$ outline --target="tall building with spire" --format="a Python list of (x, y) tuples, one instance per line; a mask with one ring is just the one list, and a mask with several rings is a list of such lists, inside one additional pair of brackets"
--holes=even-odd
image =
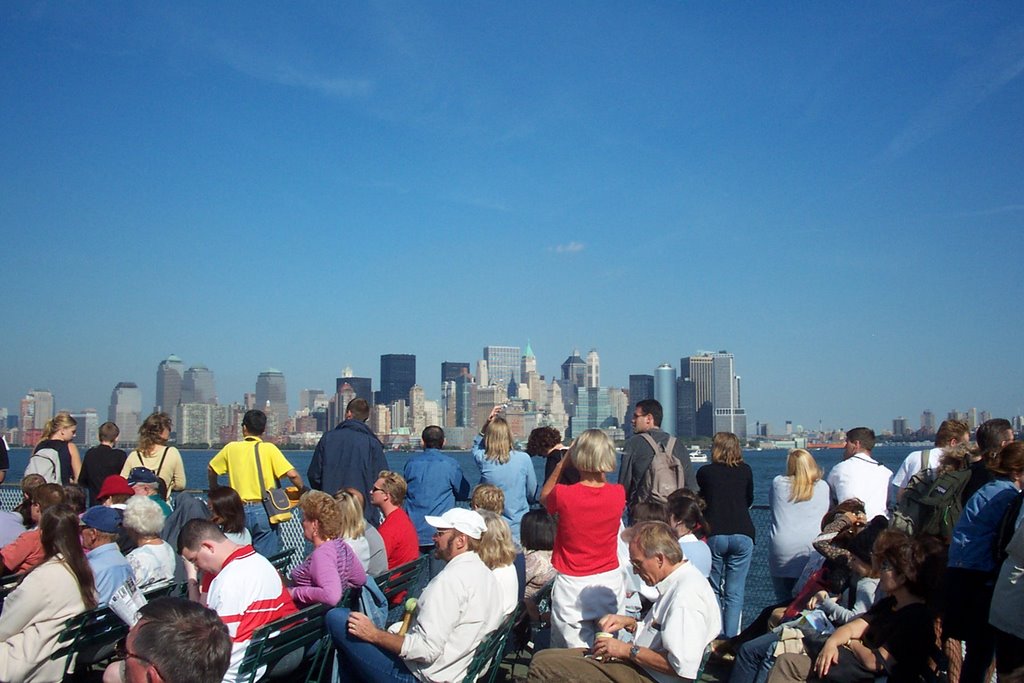
[(522, 381), (526, 381), (527, 375), (531, 372), (537, 372), (537, 362), (529, 340), (521, 360), (520, 377)]
[(182, 360), (173, 354), (158, 364), (156, 380), (156, 394), (154, 406), (154, 410), (158, 412), (164, 412), (169, 415), (173, 415), (177, 405), (181, 400), (181, 390), (185, 368)]

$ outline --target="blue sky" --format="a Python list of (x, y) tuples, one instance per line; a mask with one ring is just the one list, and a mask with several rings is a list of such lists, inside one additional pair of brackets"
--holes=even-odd
[(436, 398), (441, 360), (477, 360), (484, 344), (533, 344), (541, 372), (551, 376), (573, 347), (599, 349), (607, 386), (702, 349), (735, 352), (750, 422), (889, 428), (893, 417), (976, 407), (1001, 415), (1023, 414), (1018, 243), (1024, 223), (1024, 5), (1017, 3), (317, 3), (46, 3), (0, 4), (0, 225), (5, 328), (0, 364), (0, 404), (12, 409), (30, 387), (48, 387), (65, 408), (105, 407), (116, 381), (137, 381), (152, 405), (157, 362), (171, 353), (214, 370), (221, 400), (239, 400), (268, 365), (285, 371), (293, 406), (302, 387), (330, 388), (343, 365), (378, 379), (380, 353), (416, 353), (420, 383)]

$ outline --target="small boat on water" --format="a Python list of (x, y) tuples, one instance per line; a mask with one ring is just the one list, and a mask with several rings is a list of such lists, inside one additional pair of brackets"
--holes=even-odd
[(702, 451), (699, 446), (693, 445), (689, 447), (688, 453), (691, 463), (708, 463), (708, 454)]

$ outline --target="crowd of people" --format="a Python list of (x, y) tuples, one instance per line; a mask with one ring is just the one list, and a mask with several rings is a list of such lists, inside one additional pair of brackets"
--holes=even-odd
[[(125, 655), (106, 669), (104, 681), (233, 681), (254, 631), (310, 605), (322, 604), (341, 673), (362, 681), (462, 681), (479, 646), (502, 625), (518, 618), (531, 627), (515, 631), (534, 648), (528, 680), (693, 681), (711, 660), (735, 683), (822, 679), (842, 683), (888, 677), (896, 683), (949, 679), (981, 683), (995, 670), (1006, 680), (1024, 680), (1024, 616), (1020, 582), (1024, 569), (1024, 532), (1020, 531), (1024, 451), (1006, 420), (989, 420), (972, 435), (966, 424), (949, 419), (940, 426), (935, 447), (910, 454), (895, 474), (872, 457), (876, 435), (867, 427), (849, 430), (842, 460), (826, 476), (808, 451), (794, 448), (769, 490), (768, 566), (777, 602), (743, 628), (744, 589), (756, 539), (751, 515), (755, 479), (735, 434), (715, 434), (710, 463), (695, 470), (676, 440), (661, 429), (662, 409), (656, 400), (638, 401), (621, 461), (605, 431), (586, 430), (565, 447), (557, 431), (543, 426), (519, 452), (499, 408), (490, 413), (472, 449), (482, 480), (472, 489), (457, 461), (444, 453), (444, 431), (435, 425), (422, 431), (422, 447), (400, 472), (389, 470), (380, 442), (365, 426), (369, 405), (355, 398), (339, 426), (322, 437), (305, 480), (275, 445), (262, 439), (267, 417), (256, 409), (244, 414), (241, 439), (211, 458), (206, 499), (181, 491), (186, 485), (181, 456), (169, 443), (172, 424), (161, 412), (146, 418), (132, 454), (117, 450), (118, 428), (110, 422), (100, 428), (101, 444), (81, 458), (72, 443), (75, 421), (64, 412), (51, 420), (22, 480), (23, 503), (0, 516), (0, 559), (4, 572), (20, 578), (0, 612), (0, 681), (58, 681), (66, 663), (50, 658), (66, 619), (109, 602), (121, 587), (153, 588), (183, 582), (186, 598), (159, 598), (143, 609), (125, 644)], [(353, 590), (376, 591), (376, 580), (429, 555), (419, 596), (403, 622), (389, 626), (378, 613), (341, 600)], [(282, 548), (280, 517), (264, 498), (290, 479), (306, 546), (293, 570), (283, 577), (268, 560)], [(534, 474), (533, 456), (546, 458), (544, 482)], [(185, 634), (202, 634), (202, 647), (186, 644)]]

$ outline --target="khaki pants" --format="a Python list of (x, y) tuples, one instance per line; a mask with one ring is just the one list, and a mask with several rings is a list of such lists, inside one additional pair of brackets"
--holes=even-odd
[(797, 654), (787, 653), (779, 656), (769, 674), (767, 683), (790, 683), (807, 681), (812, 669), (813, 663), (810, 657), (804, 654)]
[(588, 649), (548, 649), (537, 653), (532, 660), (527, 680), (531, 682), (540, 681), (558, 681), (562, 683), (587, 683), (595, 681), (617, 683), (651, 683), (654, 679), (641, 669), (629, 662), (617, 661), (600, 662), (592, 658), (583, 658)]

